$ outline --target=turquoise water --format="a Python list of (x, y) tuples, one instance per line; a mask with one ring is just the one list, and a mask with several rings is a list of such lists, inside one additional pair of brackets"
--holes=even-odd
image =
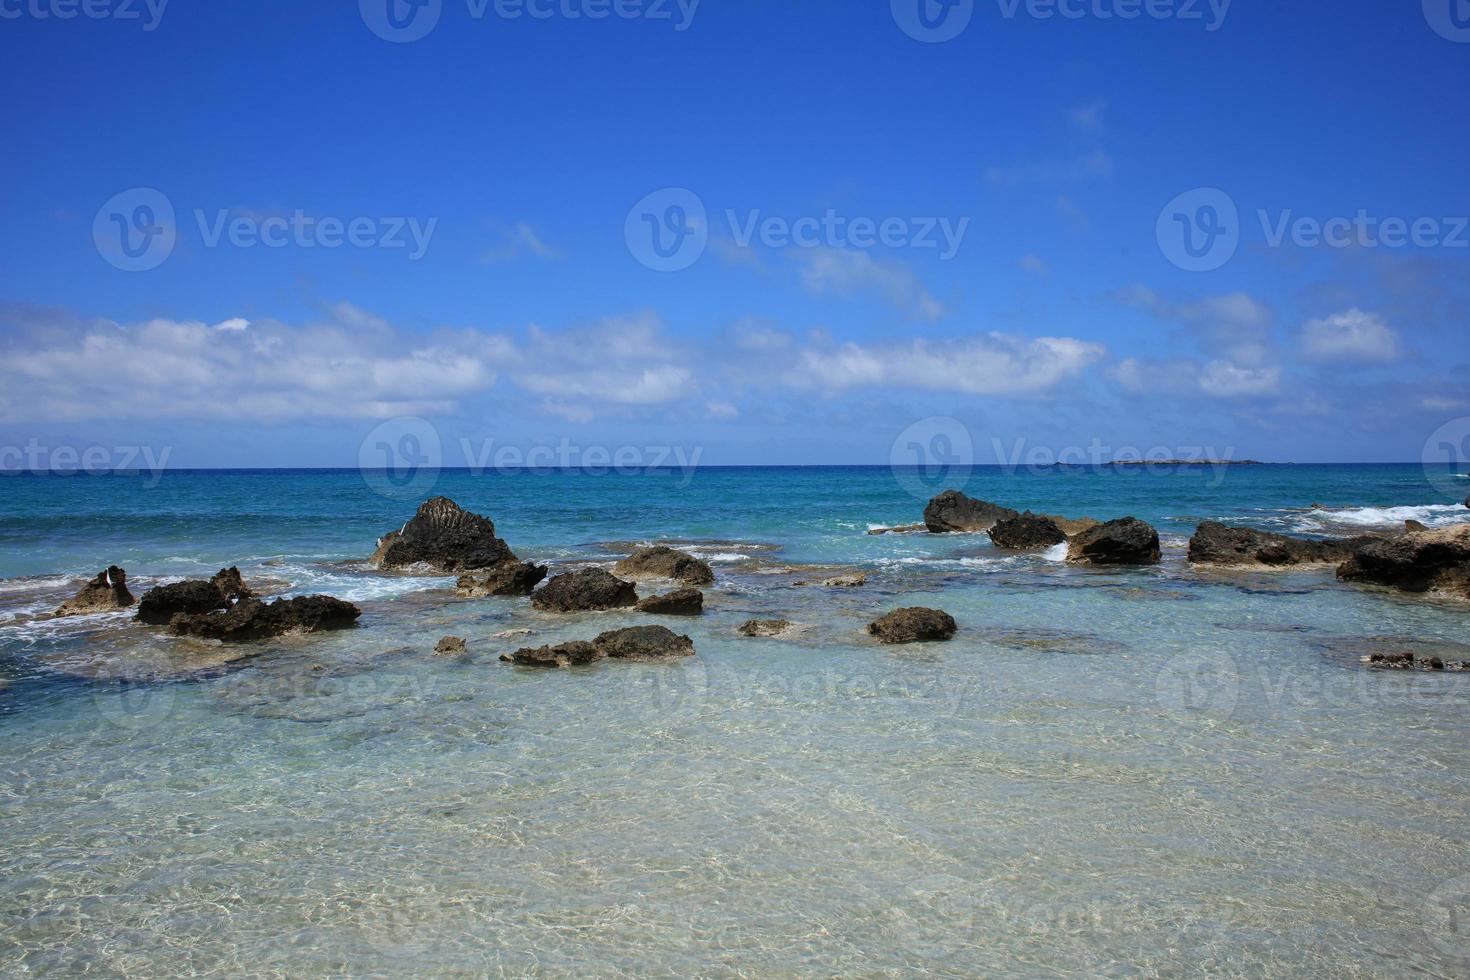
[[(5, 759), (0, 809), (0, 973), (795, 975), (929, 971), (950, 975), (1466, 975), (1470, 959), (1470, 871), (1463, 826), (1470, 809), (1470, 676), (1368, 672), (1358, 660), (1375, 649), (1435, 648), (1464, 659), (1465, 608), (1338, 585), (1329, 570), (1207, 574), (1183, 562), (1183, 542), (1202, 518), (1305, 534), (1355, 533), (1412, 518), (1439, 525), (1469, 518), (1447, 473), (1431, 482), (1418, 465), (1148, 470), (975, 470), (964, 489), (1015, 507), (1105, 519), (1132, 513), (1159, 526), (1167, 551), (1160, 568), (1103, 572), (994, 551), (984, 536), (867, 535), (868, 528), (919, 521), (925, 498), (956, 479), (880, 468), (699, 470), (690, 474), (444, 474), (395, 498), (380, 475), (338, 472), (0, 478), (0, 719)], [(648, 621), (629, 611), (552, 618), (521, 600), (455, 600), (446, 580), (373, 574), (360, 561), (430, 493), (491, 516), (517, 553), (562, 567), (611, 562), (639, 541), (685, 541), (718, 571), (703, 619), (671, 622), (696, 640), (695, 661), (534, 674), (499, 664), (500, 652)], [(36, 620), (109, 562), (126, 567), (135, 588), (232, 564), (283, 593), (331, 592), (364, 607), (357, 631), (264, 644), (249, 659), (133, 626), (125, 615)], [(962, 626), (953, 643), (896, 650), (872, 645), (862, 626), (904, 604), (941, 606)], [(802, 626), (783, 640), (745, 640), (734, 631), (744, 620), (777, 616)], [(794, 584), (855, 567), (870, 575), (864, 589), (834, 590)], [(434, 642), (449, 633), (469, 640), (469, 658), (434, 658)]]

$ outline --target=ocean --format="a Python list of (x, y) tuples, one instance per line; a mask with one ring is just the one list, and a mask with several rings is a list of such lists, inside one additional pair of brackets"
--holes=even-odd
[[(1463, 842), (1470, 805), (1470, 674), (1372, 671), (1360, 662), (1371, 652), (1414, 649), (1470, 660), (1465, 606), (1337, 583), (1330, 570), (1223, 572), (1190, 568), (1183, 547), (1202, 519), (1311, 536), (1470, 521), (1470, 479), (1413, 465), (975, 469), (963, 473), (867, 467), (541, 472), (180, 471), (151, 475), (0, 476), (0, 975), (86, 971), (105, 974), (876, 975), (926, 969), (942, 975), (1464, 975), (1470, 960), (1470, 851)], [(522, 599), (456, 599), (449, 578), (376, 573), (363, 560), (434, 494), (490, 517), (518, 555), (562, 569), (614, 562), (643, 542), (670, 541), (707, 559), (718, 574), (701, 619), (658, 620), (694, 638), (696, 659), (537, 673), (499, 663), (500, 653), (653, 621), (631, 610), (553, 617)], [(127, 569), (131, 591), (232, 566), (279, 595), (330, 593), (363, 607), (357, 629), (228, 649), (169, 637), (120, 613), (47, 620), (45, 614), (109, 564)], [(1103, 519), (1135, 515), (1159, 528), (1166, 558), (1146, 569), (1074, 568), (1058, 552), (1003, 554), (984, 535), (870, 534), (870, 529), (919, 523), (926, 499), (949, 486), (1019, 509)], [(961, 629), (948, 644), (882, 648), (863, 633), (868, 621), (903, 605), (946, 609)], [(754, 618), (785, 618), (800, 628), (778, 639), (744, 639), (736, 628)], [(797, 584), (851, 571), (868, 575), (860, 589)], [(465, 637), (468, 657), (435, 657), (444, 635)]]

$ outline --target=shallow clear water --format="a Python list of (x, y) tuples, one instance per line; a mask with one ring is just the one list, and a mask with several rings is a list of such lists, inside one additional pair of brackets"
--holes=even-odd
[[(1406, 517), (1444, 524), (1458, 516), (1418, 467), (1268, 467), (1226, 471), (974, 473), (967, 492), (1040, 511), (1151, 519), (1172, 544), (1161, 568), (1104, 572), (993, 552), (984, 536), (867, 535), (868, 527), (918, 521), (930, 485), (887, 469), (702, 471), (693, 475), (441, 475), (433, 489), (491, 517), (519, 554), (564, 565), (614, 560), (623, 541), (689, 540), (718, 570), (703, 619), (666, 621), (694, 638), (699, 657), (683, 664), (612, 664), (541, 674), (500, 665), (500, 652), (649, 621), (631, 612), (547, 617), (522, 600), (457, 601), (444, 580), (377, 576), (354, 564), (417, 503), (380, 495), (358, 473), (191, 475), (0, 479), (0, 724), (5, 754), (0, 816), (0, 973), (140, 973), (872, 974), (923, 969), (950, 975), (1465, 975), (1470, 968), (1470, 853), (1463, 844), (1470, 785), (1462, 754), (1470, 731), (1470, 676), (1368, 672), (1358, 660), (1370, 650), (1463, 642), (1466, 609), (1337, 585), (1329, 572), (1206, 574), (1189, 569), (1180, 547), (1200, 518), (1323, 534)], [(109, 562), (126, 566), (136, 586), (233, 565), (292, 592), (332, 592), (364, 606), (359, 630), (262, 645), (247, 662), (131, 625), (126, 615), (32, 622)], [(962, 624), (953, 643), (900, 649), (876, 647), (861, 632), (874, 615), (905, 605), (939, 605)], [(850, 565), (870, 574), (866, 589), (832, 590), (792, 583)], [(805, 627), (780, 641), (739, 638), (740, 622), (781, 616)], [(434, 658), (431, 648), (446, 633), (469, 639), (469, 658)]]

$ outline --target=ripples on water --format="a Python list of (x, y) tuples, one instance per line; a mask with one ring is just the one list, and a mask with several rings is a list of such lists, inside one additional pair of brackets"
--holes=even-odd
[[(702, 533), (721, 575), (703, 619), (668, 623), (695, 637), (699, 658), (679, 664), (603, 664), (581, 671), (532, 674), (496, 662), (508, 647), (576, 638), (647, 620), (629, 613), (542, 617), (524, 600), (453, 601), (443, 579), (370, 576), (351, 564), (347, 542), (291, 557), (258, 540), (248, 573), (354, 597), (366, 610), (359, 630), (268, 644), (242, 663), (110, 617), (0, 627), (5, 779), (0, 795), (0, 973), (234, 973), (867, 974), (918, 970), (985, 975), (1464, 975), (1469, 944), (1445, 926), (1470, 864), (1463, 842), (1470, 787), (1462, 757), (1470, 724), (1470, 676), (1367, 672), (1357, 659), (1404, 636), (1448, 644), (1463, 639), (1464, 611), (1336, 585), (1328, 574), (1196, 575), (1174, 553), (1161, 569), (1106, 573), (987, 553), (983, 538), (869, 540), (859, 513), (847, 548), (744, 534), (737, 516)], [(941, 605), (963, 625), (954, 643), (905, 649), (875, 647), (861, 633), (876, 609)], [(607, 559), (610, 549), (519, 529), (488, 504), (517, 549), (570, 562)], [(75, 584), (51, 576), (0, 589), (0, 605), (46, 608)], [(791, 586), (811, 569), (847, 560), (870, 573), (864, 590)], [(785, 640), (744, 640), (734, 630), (744, 620), (780, 616), (806, 626)], [(445, 633), (469, 639), (469, 658), (435, 658), (430, 651)], [(168, 577), (162, 559), (136, 574)]]

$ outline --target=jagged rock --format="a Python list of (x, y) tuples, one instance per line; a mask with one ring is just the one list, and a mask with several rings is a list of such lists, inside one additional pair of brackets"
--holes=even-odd
[(1159, 563), (1161, 556), (1160, 542), (1156, 529), (1144, 522), (1131, 517), (1109, 522), (1083, 532), (1071, 540), (1067, 561), (1100, 565), (1142, 565)]
[(211, 581), (188, 580), (156, 587), (146, 592), (138, 605), (137, 620), (152, 625), (168, 625), (177, 614), (195, 615), (229, 608), (229, 598)]
[(679, 635), (662, 626), (640, 626), (603, 633), (595, 639), (594, 645), (601, 654), (609, 658), (627, 660), (654, 660), (679, 657), (690, 657), (696, 655), (693, 641), (686, 635)]
[(591, 643), (584, 641), (575, 641), (552, 646), (545, 646), (538, 648), (526, 648), (500, 656), (502, 661), (520, 666), (561, 669), (589, 664), (604, 658), (604, 654)]
[(384, 536), (370, 561), (384, 570), (421, 565), (446, 575), (491, 568), (518, 560), (507, 544), (497, 536), (493, 520), (464, 510), (447, 497), (437, 497), (422, 504), (414, 517), (401, 529)]
[(508, 561), (496, 566), (487, 573), (478, 575), (472, 574), (461, 576), (458, 580), (456, 588), (458, 595), (469, 598), (531, 596), (538, 584), (546, 578), (549, 568), (529, 562)]
[(126, 585), (126, 571), (116, 566), (110, 566), (91, 581), (71, 599), (66, 601), (56, 610), (55, 615), (61, 617), (116, 611), (128, 608), (136, 601)]
[(546, 611), (561, 612), (600, 610), (635, 606), (639, 598), (633, 583), (620, 579), (603, 569), (592, 568), (555, 576), (548, 584), (534, 594), (532, 601), (535, 608)]
[(785, 620), (751, 620), (742, 625), (738, 631), (741, 635), (754, 638), (768, 638), (780, 636), (791, 629), (794, 624)]
[(797, 580), (792, 583), (793, 587), (809, 586), (815, 584), (822, 587), (831, 588), (844, 588), (849, 589), (867, 586), (867, 574), (855, 573), (827, 578), (814, 583), (806, 580)]
[(242, 599), (255, 597), (255, 593), (246, 585), (238, 567), (233, 567), (222, 569), (213, 576), (210, 581), (226, 598), (232, 601)]
[(1382, 653), (1374, 654), (1364, 660), (1370, 667), (1377, 669), (1463, 672), (1470, 671), (1470, 662), (1456, 661), (1446, 661), (1439, 657), (1416, 658), (1412, 652)]
[(357, 606), (330, 596), (306, 596), (287, 599), (280, 599), (268, 604), (256, 599), (243, 599), (226, 610), (192, 614), (180, 613), (171, 620), (170, 629), (173, 634), (191, 636), (230, 643), (260, 640), (292, 633), (309, 633), (347, 628), (355, 625), (362, 611)]
[(632, 579), (651, 578), (671, 579), (692, 586), (712, 585), (715, 581), (714, 573), (707, 563), (690, 554), (663, 545), (641, 549), (615, 565), (614, 572)]
[(952, 638), (957, 630), (957, 624), (951, 616), (943, 611), (924, 608), (904, 608), (890, 613), (869, 625), (868, 632), (886, 644), (900, 644), (935, 641), (946, 641)]
[(1337, 577), (1345, 581), (1382, 585), (1417, 593), (1436, 591), (1470, 598), (1470, 523), (1422, 532), (1411, 532), (1397, 537), (1370, 539), (1355, 548), (1351, 556), (1338, 568)]
[(1431, 530), (1428, 526), (1417, 520), (1410, 519), (1405, 521), (1404, 531), (1409, 533), (1416, 532), (1421, 532)]
[(436, 655), (444, 656), (451, 655), (464, 655), (467, 650), (467, 643), (463, 638), (448, 636), (441, 639), (437, 644), (435, 650)]
[(989, 502), (969, 497), (959, 491), (949, 490), (931, 499), (924, 512), (924, 523), (931, 533), (980, 532), (987, 531), (998, 521), (1014, 519), (1020, 516), (1017, 511)]
[(1319, 563), (1338, 563), (1350, 556), (1356, 548), (1373, 539), (1368, 537), (1330, 540), (1312, 540), (1243, 528), (1236, 528), (1212, 521), (1201, 522), (1190, 541), (1188, 555), (1189, 561), (1196, 564), (1241, 565), (1263, 564), (1278, 567), (1288, 565)]
[(685, 588), (663, 595), (646, 598), (639, 602), (636, 607), (639, 611), (656, 615), (695, 616), (702, 615), (703, 609), (704, 595), (699, 589)]
[(997, 547), (1010, 550), (1044, 549), (1067, 541), (1067, 536), (1057, 524), (1049, 518), (1039, 516), (1028, 511), (1018, 517), (997, 522), (989, 531), (990, 538)]

